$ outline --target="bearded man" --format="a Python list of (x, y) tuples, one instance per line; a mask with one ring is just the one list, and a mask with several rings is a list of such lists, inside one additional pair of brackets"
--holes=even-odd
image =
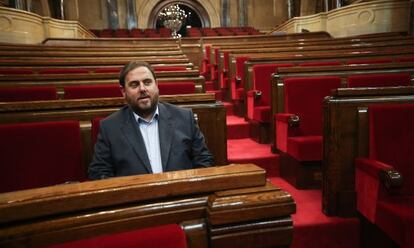
[(148, 63), (139, 61), (132, 61), (124, 66), (120, 73), (119, 81), (121, 90), (126, 101), (127, 105), (101, 121), (93, 159), (88, 169), (89, 179), (102, 179), (110, 177), (156, 173), (212, 166), (213, 162), (213, 157), (206, 146), (204, 137), (199, 128), (190, 109), (181, 108), (171, 104), (159, 102), (159, 94), (158, 85), (154, 71)]

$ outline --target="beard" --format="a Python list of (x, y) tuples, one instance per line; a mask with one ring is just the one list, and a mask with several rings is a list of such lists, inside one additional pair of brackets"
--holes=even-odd
[(158, 102), (158, 94), (155, 94), (152, 98), (148, 95), (142, 95), (137, 99), (131, 99), (129, 98), (127, 99), (128, 103), (134, 112), (138, 115), (144, 118), (146, 118), (153, 115), (156, 110)]

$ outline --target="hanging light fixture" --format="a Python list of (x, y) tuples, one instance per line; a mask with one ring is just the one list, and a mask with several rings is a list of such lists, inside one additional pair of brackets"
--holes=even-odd
[(171, 31), (171, 34), (173, 38), (178, 38), (182, 36), (176, 32), (181, 29), (182, 23), (186, 20), (187, 16), (187, 15), (184, 10), (180, 8), (178, 4), (171, 4), (166, 7), (158, 14), (158, 18), (167, 29), (168, 27)]

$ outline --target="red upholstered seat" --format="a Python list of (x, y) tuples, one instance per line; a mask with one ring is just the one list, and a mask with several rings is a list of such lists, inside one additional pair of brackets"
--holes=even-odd
[(15, 74), (33, 74), (34, 72), (30, 69), (11, 68), (0, 68), (0, 74), (10, 75)]
[[(247, 92), (247, 115), (249, 119), (259, 122), (270, 122), (270, 106), (271, 74), (276, 72), (277, 68), (282, 67), (290, 67), (294, 64), (261, 64), (252, 66), (253, 74), (253, 89)], [(264, 113), (265, 110), (269, 113)]]
[(244, 78), (244, 62), (245, 62), (250, 58), (245, 56), (240, 56), (242, 57), (236, 57), (236, 67), (235, 78), (231, 78), (231, 96), (232, 100), (237, 100), (244, 99), (244, 83), (245, 85)]
[(210, 59), (210, 79), (213, 81), (217, 81), (218, 79), (218, 66), (217, 64), (219, 60), (219, 48), (214, 48), (214, 61), (211, 61)]
[(122, 68), (120, 67), (100, 67), (102, 68), (98, 68), (94, 69), (94, 73), (120, 73), (120, 72)]
[(186, 248), (186, 237), (184, 232), (180, 226), (175, 224), (170, 224), (161, 226), (147, 228), (126, 232), (96, 237), (88, 239), (80, 240), (57, 245), (49, 246), (49, 248), (82, 248), (86, 247), (91, 248), (124, 248), (128, 247), (151, 248), (155, 247), (170, 248)]
[(84, 68), (48, 68), (39, 71), (40, 74), (67, 74), (84, 73), (89, 73), (89, 70)]
[[(299, 77), (288, 78), (283, 81), (284, 85), (284, 113), (280, 113), (275, 115), (276, 131), (276, 144), (278, 149), (300, 161), (316, 161), (321, 160), (322, 154), (322, 104), (324, 97), (329, 96), (332, 90), (340, 87), (341, 78), (332, 76), (323, 76), (319, 77)], [(289, 119), (295, 116), (299, 117), (299, 127), (294, 127), (289, 125)]]
[(57, 100), (57, 92), (55, 86), (33, 86), (31, 87), (0, 87), (0, 101), (3, 102), (26, 101), (50, 100)]
[(228, 88), (228, 73), (229, 67), (228, 69), (229, 63), (229, 52), (227, 51), (228, 52), (223, 52), (223, 65), (220, 72), (220, 88)]
[(211, 53), (211, 45), (204, 45), (203, 53), (203, 57), (201, 67), (200, 75), (204, 76), (206, 79), (210, 79), (210, 71), (211, 63), (210, 59)]
[(156, 72), (167, 71), (184, 71), (188, 69), (184, 66), (161, 66), (159, 67), (154, 67), (154, 71)]
[(405, 56), (407, 57), (402, 57), (396, 58), (396, 61), (399, 62), (414, 62), (414, 56)]
[(60, 122), (48, 122), (5, 124), (0, 125), (0, 163), (2, 166), (2, 172), (0, 176), (0, 192), (6, 192), (61, 184), (70, 181), (82, 181), (86, 179), (85, 169), (82, 164), (82, 153), (79, 121), (62, 121)]
[(193, 82), (163, 82), (158, 84), (159, 91), (160, 95), (169, 95), (186, 94), (190, 94), (195, 93), (195, 83)]
[(88, 85), (68, 86), (64, 87), (64, 91), (65, 93), (64, 98), (67, 99), (73, 99), (94, 98), (117, 97), (123, 97), (122, 93), (118, 84), (101, 84), (97, 85)]
[(392, 63), (392, 59), (390, 58), (376, 58), (374, 59), (352, 59), (347, 61), (347, 64), (371, 64), (388, 63)]
[(105, 118), (103, 117), (96, 117), (92, 119), (91, 124), (91, 135), (92, 147), (94, 146), (97, 140), (98, 135), (100, 126), (100, 121)]
[[(357, 208), (367, 219), (376, 224), (392, 238), (396, 242), (402, 247), (414, 247), (414, 168), (413, 164), (414, 158), (414, 148), (413, 144), (414, 136), (414, 104), (383, 104), (373, 105), (368, 108), (369, 122), (369, 154), (367, 158), (356, 158), (356, 178)], [(403, 178), (403, 185), (395, 184), (391, 184), (391, 187), (386, 187), (382, 178), (386, 171), (397, 170)]]
[(372, 74), (356, 75), (352, 75), (348, 76), (348, 87), (376, 87), (399, 86), (409, 86), (411, 83), (411, 75), (408, 73), (390, 73), (386, 74)]

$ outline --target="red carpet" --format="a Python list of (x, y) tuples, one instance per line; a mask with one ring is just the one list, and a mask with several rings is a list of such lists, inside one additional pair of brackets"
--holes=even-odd
[(346, 248), (358, 248), (360, 245), (360, 226), (357, 218), (348, 218), (328, 217), (323, 214), (321, 209), (322, 203), (320, 190), (299, 190), (292, 186), (286, 181), (279, 177), (279, 155), (271, 152), (269, 144), (260, 144), (249, 138), (250, 130), (249, 124), (239, 117), (227, 115), (227, 131), (228, 138), (227, 143), (228, 159), (229, 163), (254, 163), (265, 169), (268, 177), (272, 183), (280, 187), (290, 193), (294, 199), (297, 205), (297, 212), (292, 217), (294, 225), (294, 230), (293, 239), (291, 247), (296, 248), (329, 248), (333, 247)]
[(250, 124), (244, 120), (244, 118), (232, 115), (228, 115), (227, 118), (227, 139), (238, 139), (249, 138), (250, 136)]
[(253, 163), (258, 165), (266, 170), (268, 178), (269, 177), (279, 176), (279, 155), (271, 152), (269, 144), (259, 144), (253, 140), (249, 138), (243, 139), (231, 139), (227, 141), (227, 147), (228, 159), (229, 163)]
[(359, 238), (360, 228), (358, 218), (349, 218), (329, 217), (323, 214), (321, 207), (322, 203), (320, 190), (298, 190), (280, 177), (272, 177), (274, 178), (269, 178), (272, 183), (280, 187), (290, 193), (294, 199), (297, 205), (297, 212), (292, 217), (294, 225), (294, 232), (293, 241), (291, 247), (294, 248), (317, 248), (326, 247), (355, 248), (359, 247), (360, 237)]

